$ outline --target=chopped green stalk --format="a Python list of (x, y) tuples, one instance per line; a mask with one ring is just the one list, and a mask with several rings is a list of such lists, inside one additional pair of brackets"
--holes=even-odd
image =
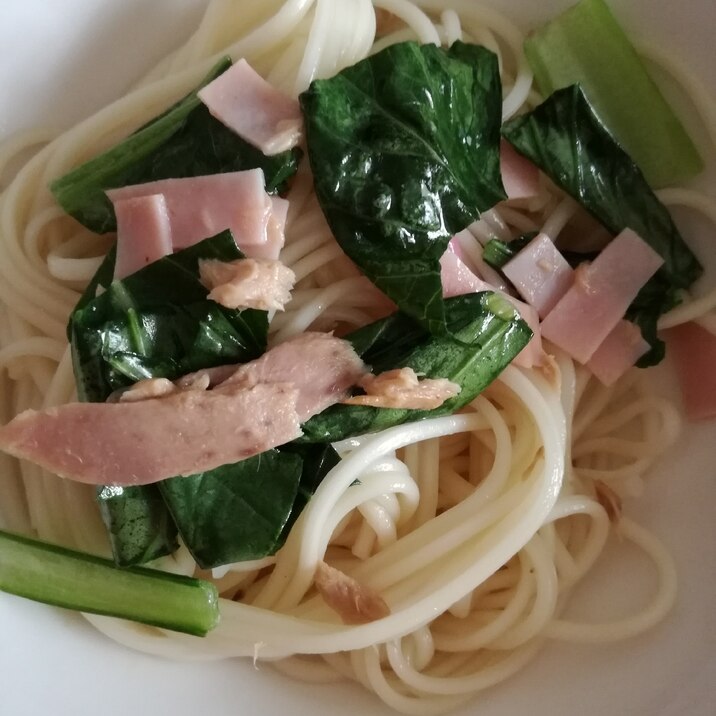
[(611, 12), (604, 0), (583, 0), (528, 37), (524, 49), (540, 90), (546, 96), (557, 90), (573, 84), (580, 84), (601, 118), (641, 169), (652, 186), (659, 187), (692, 177), (703, 169), (703, 161), (685, 129), (649, 75), (640, 57)]
[(507, 242), (496, 239), (491, 239), (485, 244), (482, 257), (485, 262), (495, 268), (500, 269), (508, 262), (536, 236), (536, 232), (531, 232)]
[(219, 619), (218, 594), (213, 584), (205, 581), (142, 568), (120, 569), (107, 560), (24, 537), (0, 531), (0, 590), (37, 601), (75, 610), (117, 617), (202, 637), (217, 625)]

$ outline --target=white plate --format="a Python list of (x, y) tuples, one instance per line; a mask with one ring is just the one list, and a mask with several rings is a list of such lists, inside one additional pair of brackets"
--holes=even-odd
[[(662, 626), (639, 638), (603, 647), (551, 645), (521, 675), (486, 693), (463, 712), (493, 716), (528, 713), (532, 716), (582, 715), (705, 716), (716, 709), (716, 578), (716, 476), (713, 464), (716, 424), (692, 426), (654, 475), (646, 497), (626, 508), (659, 534), (672, 551), (679, 569), (680, 589), (677, 607)], [(0, 594), (0, 713), (17, 716), (45, 713), (84, 715), (168, 714), (193, 716), (197, 713), (314, 716), (317, 708), (347, 715), (387, 713), (375, 699), (354, 686), (315, 687), (294, 682), (263, 666), (257, 669), (244, 661), (198, 664), (172, 663), (132, 652), (97, 634), (79, 616)], [(205, 0), (1, 0), (0, 13), (0, 139), (21, 128), (36, 125), (68, 126), (118, 96), (141, 71), (178, 43), (194, 25)], [(611, 0), (635, 38), (651, 40), (681, 57), (716, 91), (716, 45), (712, 36), (716, 21), (715, 0), (697, 0), (676, 4), (666, 0)], [(642, 566), (621, 558), (601, 561), (600, 573), (579, 591), (574, 613), (588, 617), (615, 615), (648, 592), (652, 575)], [(569, 0), (493, 0), (493, 4), (512, 11), (526, 27), (570, 4)]]

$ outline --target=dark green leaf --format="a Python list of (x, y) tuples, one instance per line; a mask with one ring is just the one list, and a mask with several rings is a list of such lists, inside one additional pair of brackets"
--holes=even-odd
[(299, 149), (268, 157), (242, 139), (212, 116), (197, 96), (197, 91), (228, 68), (232, 62), (227, 57), (219, 62), (196, 90), (123, 141), (53, 182), (50, 187), (58, 202), (66, 211), (91, 230), (101, 234), (116, 229), (114, 210), (104, 190), (163, 179), (188, 177), (258, 168), (264, 170), (267, 192), (282, 191), (286, 182), (296, 171), (300, 154)]
[(308, 152), (320, 205), (342, 249), (358, 264), (362, 271), (397, 303), (401, 310), (423, 322), (434, 333), (445, 331), (439, 261), (451, 236), (472, 222), (479, 214), (505, 197), (501, 182), (499, 158), (499, 130), (501, 119), (501, 90), (496, 55), (481, 47), (456, 42), (449, 50), (410, 42), (394, 45), (346, 69), (331, 79), (315, 81), (300, 98), (306, 125)]
[(663, 348), (656, 338), (656, 322), (664, 306), (673, 305), (674, 289), (687, 288), (701, 275), (702, 267), (679, 233), (668, 211), (652, 191), (640, 170), (615, 140), (596, 115), (579, 87), (575, 85), (556, 92), (533, 111), (507, 122), (503, 128), (503, 135), (518, 151), (536, 164), (559, 186), (574, 198), (612, 233), (617, 234), (626, 228), (634, 229), (664, 260), (664, 266), (643, 291), (628, 315), (637, 318), (645, 338), (655, 348), (640, 361), (640, 365), (649, 365), (657, 362), (663, 354)]
[[(220, 364), (245, 361), (260, 356), (265, 349), (268, 325), (266, 312), (230, 310), (206, 299), (207, 291), (198, 278), (198, 261), (204, 257), (230, 261), (242, 257), (229, 231), (217, 236), (151, 264), (121, 281), (112, 282), (103, 293), (75, 311), (70, 322), (74, 366), (79, 397), (83, 400), (102, 402), (115, 390), (147, 377), (176, 378), (188, 372)], [(176, 529), (154, 486), (127, 488), (120, 495), (113, 487), (99, 493), (102, 513), (109, 530), (116, 562), (123, 565), (140, 563), (174, 551), (176, 547)]]
[[(299, 442), (331, 442), (413, 421), (452, 413), (469, 402), (495, 379), (529, 341), (533, 334), (507, 301), (493, 293), (485, 292), (451, 298), (444, 302), (449, 335), (432, 336), (409, 316), (398, 313), (360, 330), (347, 337), (376, 373), (405, 366), (429, 378), (446, 378), (460, 385), (461, 392), (438, 408), (430, 411), (375, 408), (363, 406), (334, 405), (308, 421), (302, 426), (304, 435)], [(410, 341), (393, 340), (402, 333), (412, 336)]]
[(484, 247), (482, 257), (484, 261), (496, 269), (500, 269), (522, 249), (536, 236), (536, 232), (530, 232), (507, 242), (496, 239), (492, 239), (487, 242)]
[(108, 528), (115, 562), (121, 566), (143, 564), (155, 558), (175, 551), (178, 546), (176, 538), (177, 530), (167, 510), (163, 500), (156, 486), (149, 485), (140, 487), (123, 487), (107, 486), (98, 488), (97, 498), (103, 519)]
[(183, 540), (200, 566), (208, 568), (234, 562), (257, 559), (272, 554), (278, 548), (284, 528), (292, 512), (302, 475), (302, 461), (300, 455), (270, 450), (257, 456), (201, 474), (172, 478), (159, 483), (159, 487), (177, 525)]

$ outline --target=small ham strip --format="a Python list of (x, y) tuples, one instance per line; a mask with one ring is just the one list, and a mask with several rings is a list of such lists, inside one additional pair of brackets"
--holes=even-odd
[(121, 393), (118, 398), (118, 402), (133, 402), (166, 396), (176, 391), (177, 387), (173, 382), (165, 378), (154, 378), (139, 381), (129, 388)]
[(580, 265), (575, 272), (575, 279), (572, 286), (542, 322), (542, 335), (551, 341), (581, 363), (586, 363), (609, 334), (617, 325), (641, 288), (663, 263), (662, 258), (634, 232), (628, 229), (614, 238), (592, 263)]
[(600, 345), (585, 365), (604, 385), (612, 385), (649, 350), (649, 345), (636, 325), (626, 320), (621, 320)]
[[(276, 259), (283, 244), (283, 234), (280, 215), (274, 226), (270, 227), (274, 204), (264, 189), (264, 176), (261, 168), (244, 171), (176, 179), (169, 179), (124, 187), (107, 191), (107, 195), (115, 205), (123, 200), (157, 194), (163, 194), (168, 213), (174, 251), (186, 248), (227, 229), (231, 230), (239, 246), (247, 256), (252, 257)], [(275, 232), (269, 245), (269, 231)]]
[(382, 408), (429, 410), (439, 407), (447, 400), (459, 394), (461, 386), (446, 379), (419, 379), (411, 367), (404, 368), (387, 371), (376, 376), (368, 374), (362, 378), (358, 385), (365, 390), (366, 394), (348, 398), (343, 401), (344, 404), (361, 405)]
[(521, 155), (505, 140), (500, 141), (500, 160), (502, 181), (509, 200), (527, 199), (535, 197), (539, 192), (539, 171), (537, 166)]
[(674, 358), (686, 416), (692, 421), (705, 420), (716, 418), (716, 336), (698, 324), (689, 322), (670, 329), (665, 332), (669, 352)]
[(296, 407), (301, 422), (344, 398), (349, 388), (356, 384), (366, 372), (365, 366), (348, 342), (326, 333), (307, 332), (290, 339), (274, 347), (260, 358), (240, 367), (218, 387), (237, 385), (245, 388), (264, 383), (286, 383), (299, 385), (301, 390)]
[(263, 79), (245, 60), (241, 59), (198, 92), (199, 97), (213, 116), (244, 139), (267, 155), (274, 155), (298, 145), (302, 134), (303, 120), (299, 103), (276, 89)]
[(355, 580), (344, 573), (328, 565), (324, 562), (319, 562), (314, 578), (316, 589), (329, 607), (339, 615), (343, 623), (351, 625), (368, 623), (389, 616), (391, 612), (389, 607), (378, 593)]
[(91, 484), (143, 485), (178, 475), (195, 474), (238, 461), (294, 439), (301, 435), (296, 406), (300, 390), (289, 384), (261, 384), (248, 389), (238, 386), (229, 386), (211, 391), (178, 391), (165, 397), (126, 403), (75, 403), (40, 411), (25, 411), (0, 430), (0, 448), (17, 457), (29, 460), (62, 477)]
[(261, 310), (276, 310), (283, 311), (285, 304), (290, 301), (295, 278), (293, 271), (278, 261), (272, 260), (242, 259), (231, 262), (223, 262), (211, 259), (199, 261), (199, 271), (202, 283), (210, 290), (209, 299), (231, 309), (250, 308)]
[(122, 279), (161, 258), (172, 253), (172, 240), (171, 227), (166, 203), (162, 194), (149, 194), (149, 195), (117, 201), (114, 206), (117, 222), (117, 249), (114, 278)]
[(289, 201), (280, 197), (276, 197), (272, 196), (270, 199), (271, 203), (271, 211), (267, 226), (267, 238), (266, 243), (252, 247), (251, 254), (251, 258), (261, 258), (270, 260), (277, 259), (285, 242), (285, 229), (287, 220), (289, 205)]
[(573, 284), (573, 270), (548, 236), (540, 234), (503, 266), (503, 272), (511, 281), (524, 300), (535, 308), (542, 319), (546, 316)]

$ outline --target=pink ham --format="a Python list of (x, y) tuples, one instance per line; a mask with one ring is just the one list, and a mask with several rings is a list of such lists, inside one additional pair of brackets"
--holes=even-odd
[(670, 329), (665, 332), (669, 352), (674, 358), (683, 401), (684, 410), (688, 418), (693, 421), (716, 418), (716, 336), (706, 329), (695, 323), (689, 322)]
[(292, 338), (276, 346), (259, 359), (241, 366), (219, 386), (238, 385), (246, 388), (263, 383), (284, 383), (300, 385), (301, 389), (296, 408), (301, 422), (345, 397), (349, 388), (356, 384), (367, 371), (366, 367), (348, 343), (327, 333), (307, 332)]
[(445, 298), (483, 291), (494, 291), (493, 287), (476, 276), (449, 246), (440, 259), (443, 294)]
[(530, 341), (514, 360), (515, 364), (527, 368), (541, 364), (544, 353), (540, 336), (539, 316), (534, 308), (484, 281), (472, 272), (459, 256), (454, 248), (455, 244), (451, 243), (440, 260), (441, 270), (441, 279), (443, 287), (443, 297), (449, 297), (484, 291), (494, 291), (512, 303), (522, 317), (532, 330), (534, 335)]
[(629, 321), (621, 320), (608, 335), (593, 354), (585, 366), (605, 385), (612, 385), (649, 350), (649, 344), (644, 340), (638, 327)]
[(366, 372), (363, 364), (349, 343), (328, 334), (307, 333), (269, 351), (257, 360), (234, 369), (231, 377), (211, 390), (200, 390), (196, 383), (204, 376), (194, 374), (187, 389), (173, 391), (161, 397), (151, 397), (151, 390), (135, 402), (75, 403), (40, 411), (27, 410), (0, 429), (0, 449), (20, 458), (29, 460), (60, 476), (86, 483), (129, 485), (147, 484), (176, 475), (193, 474), (241, 460), (301, 436), (300, 423), (346, 396), (348, 390)]
[(270, 199), (271, 203), (271, 211), (267, 226), (267, 239), (265, 243), (251, 248), (251, 253), (250, 258), (273, 260), (277, 259), (285, 242), (285, 229), (288, 215), (289, 201), (280, 197), (276, 197), (272, 196)]
[(85, 483), (132, 485), (149, 484), (172, 476), (198, 473), (241, 460), (296, 438), (301, 432), (295, 407), (300, 391), (291, 385), (271, 384), (245, 389), (236, 385), (210, 391), (181, 390), (164, 397), (131, 402), (105, 403), (75, 403), (42, 411), (26, 411), (0, 430), (0, 448), (17, 457), (29, 460), (62, 477)]
[(172, 252), (172, 240), (170, 223), (166, 203), (162, 194), (150, 194), (150, 195), (117, 201), (114, 207), (117, 221), (117, 249), (114, 278), (122, 279)]
[(580, 265), (575, 272), (575, 279), (572, 286), (542, 322), (542, 335), (581, 363), (586, 363), (623, 317), (629, 305), (633, 301), (640, 289), (663, 263), (662, 258), (634, 232), (628, 229), (613, 239), (592, 263)]
[(500, 141), (500, 160), (502, 181), (509, 200), (527, 199), (535, 197), (539, 192), (539, 172), (538, 167), (521, 155), (505, 140)]
[(547, 315), (572, 285), (574, 272), (548, 236), (540, 234), (503, 266), (503, 272), (510, 280), (525, 301), (535, 308), (542, 319)]
[(274, 155), (298, 145), (302, 134), (303, 120), (299, 102), (285, 95), (267, 82), (242, 58), (226, 71), (198, 92), (198, 96), (207, 107), (212, 115), (266, 155)]
[(109, 190), (107, 194), (113, 203), (128, 199), (161, 193), (165, 200), (170, 223), (174, 250), (186, 248), (227, 229), (231, 230), (239, 246), (248, 257), (277, 259), (282, 239), (273, 238), (271, 249), (267, 249), (269, 226), (274, 206), (271, 199), (264, 189), (264, 176), (261, 168), (244, 171), (177, 179), (168, 179)]

